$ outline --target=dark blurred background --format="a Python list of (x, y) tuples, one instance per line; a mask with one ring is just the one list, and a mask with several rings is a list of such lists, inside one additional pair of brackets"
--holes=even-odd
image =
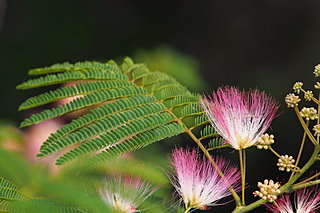
[[(208, 84), (207, 89), (189, 88), (194, 91), (210, 92), (221, 85), (236, 85), (242, 88), (258, 88), (272, 94), (281, 104), (279, 115), (272, 124), (272, 129), (268, 132), (275, 135), (276, 142), (275, 147), (281, 153), (297, 154), (302, 132), (293, 111), (286, 108), (283, 100), (286, 94), (291, 91), (293, 83), (298, 80), (304, 82), (306, 86), (312, 89), (315, 80), (312, 73), (314, 65), (320, 63), (320, 1), (272, 1), (268, 0), (256, 1), (178, 1), (123, 0), (111, 1), (65, 0), (0, 0), (0, 48), (1, 92), (0, 118), (20, 122), (23, 114), (17, 112), (18, 105), (31, 94), (36, 94), (40, 91), (16, 91), (15, 86), (28, 78), (27, 69), (65, 61), (96, 60), (111, 59), (136, 55), (140, 50), (151, 51), (164, 45), (184, 55), (190, 56), (196, 61), (202, 78)], [(250, 195), (256, 188), (256, 182), (267, 178), (282, 177), (277, 181), (282, 181), (288, 175), (278, 172), (277, 167), (269, 167), (277, 161), (270, 153), (253, 148), (248, 151), (248, 181), (251, 188), (248, 188), (248, 201), (256, 200)], [(230, 212), (230, 209), (218, 207), (211, 212)], [(253, 212), (265, 212), (261, 208)], [(237, 153), (230, 152), (235, 159)], [(192, 143), (185, 138), (185, 144)]]

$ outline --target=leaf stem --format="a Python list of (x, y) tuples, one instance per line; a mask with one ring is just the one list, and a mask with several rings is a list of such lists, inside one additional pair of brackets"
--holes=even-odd
[(318, 179), (318, 180), (306, 182), (301, 184), (297, 184), (293, 185), (290, 189), (290, 193), (292, 191), (295, 191), (299, 189), (309, 187), (315, 185), (320, 184), (320, 179)]

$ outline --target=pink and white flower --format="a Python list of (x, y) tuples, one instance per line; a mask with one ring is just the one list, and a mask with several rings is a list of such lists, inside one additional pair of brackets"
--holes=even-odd
[(156, 188), (152, 187), (152, 185), (142, 180), (137, 178), (125, 177), (125, 178), (118, 176), (118, 177), (107, 179), (103, 187), (100, 188), (99, 191), (101, 199), (109, 206), (113, 207), (118, 211), (125, 213), (141, 212), (137, 210), (138, 206), (142, 203), (152, 194), (156, 191)]
[(287, 194), (282, 196), (278, 199), (277, 200), (277, 205), (266, 204), (267, 207), (271, 212), (276, 213), (316, 213), (316, 210), (319, 209), (320, 205), (320, 192), (316, 190), (312, 189), (308, 189), (304, 188), (295, 192), (294, 201), (295, 202), (294, 207), (292, 204), (290, 200), (290, 196)]
[(217, 89), (217, 92), (213, 92), (213, 96), (205, 96), (201, 102), (202, 106), (209, 118), (211, 123), (219, 134), (225, 139), (227, 143), (237, 150), (249, 147), (255, 144), (260, 136), (268, 129), (274, 117), (279, 106), (276, 102), (265, 93), (257, 90), (251, 90), (247, 92), (238, 89), (234, 87), (225, 87)]
[(181, 196), (186, 208), (206, 209), (209, 206), (215, 206), (219, 200), (230, 195), (228, 188), (230, 186), (234, 186), (239, 191), (239, 186), (240, 174), (237, 168), (232, 166), (227, 162), (221, 158), (215, 158), (217, 165), (225, 175), (224, 179), (221, 178), (218, 173), (213, 167), (207, 158), (199, 156), (196, 150), (189, 151), (181, 148), (178, 148), (173, 151), (171, 161), (173, 168), (173, 175), (171, 176), (171, 180), (178, 194)]

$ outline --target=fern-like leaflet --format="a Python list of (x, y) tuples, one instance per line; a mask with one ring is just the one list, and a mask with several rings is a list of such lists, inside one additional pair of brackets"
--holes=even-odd
[[(95, 154), (92, 162), (98, 162), (116, 157), (126, 152), (130, 152), (166, 138), (177, 135), (209, 123), (199, 103), (200, 95), (192, 93), (173, 78), (161, 72), (152, 72), (143, 64), (136, 64), (129, 58), (125, 58), (123, 64), (119, 67), (113, 60), (106, 63), (94, 62), (85, 62), (56, 64), (49, 67), (33, 69), (29, 71), (29, 75), (40, 75), (40, 77), (27, 81), (16, 87), (20, 89), (27, 89), (51, 85), (73, 82), (72, 86), (67, 86), (32, 97), (23, 102), (19, 109), (23, 110), (45, 105), (65, 98), (76, 97), (73, 101), (53, 108), (47, 109), (32, 115), (21, 123), (21, 127), (25, 127), (79, 110), (87, 108), (92, 108), (89, 112), (75, 119), (63, 126), (43, 143), (38, 157), (45, 157), (69, 147), (73, 148), (57, 159), (56, 164), (61, 165), (86, 154)], [(206, 138), (218, 136), (216, 134), (208, 134)]]

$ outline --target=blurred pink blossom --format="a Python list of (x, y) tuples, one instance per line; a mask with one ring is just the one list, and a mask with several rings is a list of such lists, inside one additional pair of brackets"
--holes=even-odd
[(137, 208), (151, 195), (156, 191), (156, 188), (153, 188), (152, 185), (138, 178), (116, 176), (112, 178), (106, 179), (104, 186), (99, 189), (101, 199), (108, 205), (113, 207), (117, 210), (124, 213), (141, 212)]

